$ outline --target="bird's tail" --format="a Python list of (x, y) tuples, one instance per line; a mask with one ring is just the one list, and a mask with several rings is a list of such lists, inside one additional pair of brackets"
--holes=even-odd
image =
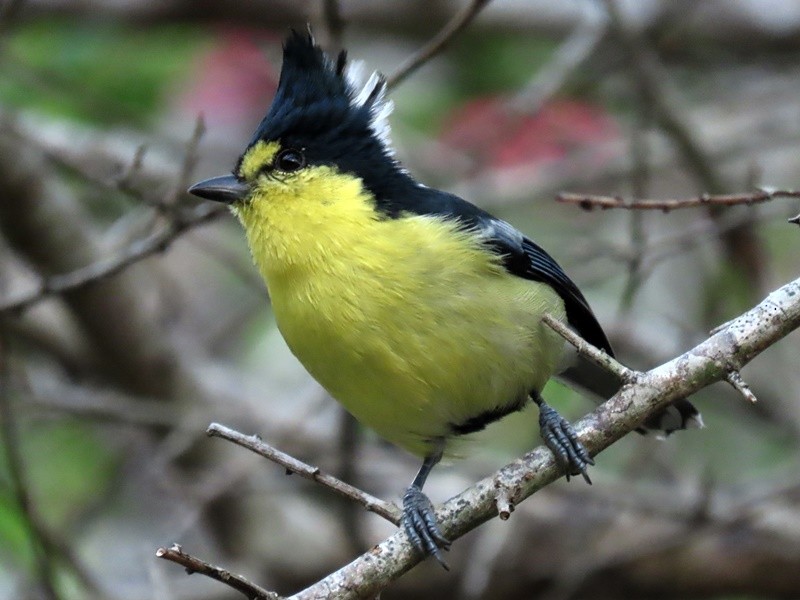
[[(621, 388), (621, 382), (614, 374), (575, 354), (570, 359), (570, 364), (556, 377), (567, 385), (600, 401), (604, 401), (614, 395)], [(684, 398), (675, 401), (663, 410), (645, 420), (636, 431), (642, 434), (655, 433), (662, 436), (667, 436), (678, 430), (704, 427), (702, 416), (692, 403)]]

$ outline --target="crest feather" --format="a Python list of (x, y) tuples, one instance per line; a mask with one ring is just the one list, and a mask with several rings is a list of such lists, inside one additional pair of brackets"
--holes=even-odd
[(283, 62), (278, 88), (269, 111), (257, 129), (251, 144), (262, 139), (268, 140), (277, 139), (294, 128), (318, 129), (329, 123), (331, 127), (339, 126), (344, 122), (365, 124), (370, 132), (381, 144), (386, 155), (392, 155), (388, 118), (393, 108), (393, 103), (386, 98), (386, 79), (378, 73), (373, 73), (364, 84), (363, 65), (360, 61), (349, 63), (343, 50), (334, 60), (316, 44), (312, 34), (293, 30), (283, 44)]

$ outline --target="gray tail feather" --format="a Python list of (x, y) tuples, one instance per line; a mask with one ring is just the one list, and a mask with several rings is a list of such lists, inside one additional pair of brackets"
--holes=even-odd
[[(614, 395), (621, 386), (621, 382), (615, 375), (579, 356), (575, 355), (571, 358), (571, 364), (556, 377), (569, 386), (575, 388), (599, 401), (603, 401)], [(666, 436), (678, 430), (704, 427), (702, 416), (692, 403), (684, 398), (675, 401), (663, 410), (644, 421), (637, 431), (642, 434), (653, 432)]]

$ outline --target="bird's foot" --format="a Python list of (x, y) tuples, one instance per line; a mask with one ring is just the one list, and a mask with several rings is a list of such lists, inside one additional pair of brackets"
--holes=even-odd
[(443, 558), (441, 550), (450, 550), (450, 541), (444, 537), (438, 525), (432, 503), (419, 487), (412, 485), (403, 496), (403, 512), (401, 523), (413, 547), (422, 555), (433, 555), (440, 564), (448, 571), (449, 567)]
[(543, 401), (539, 403), (539, 420), (541, 435), (546, 445), (553, 453), (557, 462), (565, 469), (567, 481), (572, 476), (581, 475), (588, 484), (592, 483), (587, 472), (588, 466), (595, 464), (585, 447), (579, 440), (575, 431), (571, 424), (561, 416), (558, 412)]

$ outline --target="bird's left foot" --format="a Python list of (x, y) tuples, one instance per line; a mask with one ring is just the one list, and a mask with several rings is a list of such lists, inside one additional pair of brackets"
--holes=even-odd
[(588, 484), (592, 483), (587, 472), (588, 466), (595, 464), (584, 445), (580, 442), (574, 429), (569, 422), (562, 417), (559, 413), (540, 398), (537, 402), (539, 406), (539, 421), (542, 438), (546, 445), (554, 454), (557, 462), (565, 469), (567, 481), (572, 476), (581, 475)]
[(437, 522), (432, 503), (419, 487), (411, 485), (403, 496), (403, 512), (401, 523), (413, 547), (422, 555), (433, 555), (440, 564), (448, 571), (449, 567), (443, 558), (441, 550), (449, 550), (450, 542), (442, 533)]

